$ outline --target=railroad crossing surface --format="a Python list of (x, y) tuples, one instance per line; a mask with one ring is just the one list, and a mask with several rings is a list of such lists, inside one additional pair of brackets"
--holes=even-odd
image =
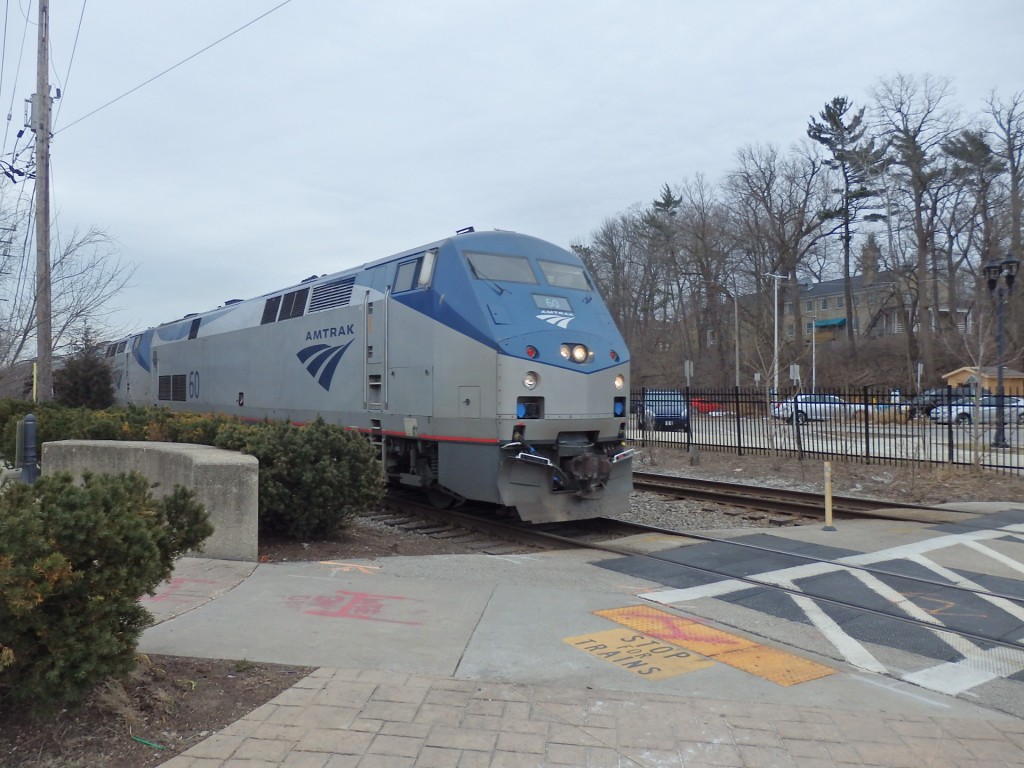
[(883, 521), (840, 522), (835, 532), (808, 525), (765, 533), (730, 529), (715, 543), (670, 536), (638, 537), (628, 557), (577, 550), (506, 556), (466, 555), (385, 558), (371, 561), (254, 564), (186, 558), (147, 605), (159, 622), (143, 635), (143, 652), (316, 666), (320, 670), (251, 715), (165, 764), (170, 768), (251, 765), (612, 766), (1024, 765), (1024, 653), (1007, 645), (1024, 642), (1024, 509), (1004, 505), (970, 528)]

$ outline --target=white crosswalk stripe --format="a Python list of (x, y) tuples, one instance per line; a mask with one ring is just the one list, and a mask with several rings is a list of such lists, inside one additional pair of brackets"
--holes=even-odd
[[(911, 561), (956, 585), (979, 591), (978, 597), (1019, 621), (1024, 621), (1024, 607), (1001, 596), (987, 594), (981, 585), (936, 562), (931, 556), (955, 547), (965, 547), (1012, 571), (1024, 573), (1024, 564), (982, 542), (1014, 537), (1024, 542), (1024, 524), (1011, 524), (998, 529), (978, 530), (933, 537), (908, 544), (842, 558), (830, 563), (813, 562), (749, 575), (749, 581), (803, 591), (799, 582), (834, 573), (849, 573), (862, 584), (908, 616), (934, 626), (933, 634), (962, 657), (957, 661), (941, 663), (909, 674), (888, 669), (859, 641), (851, 636), (810, 596), (795, 594), (789, 595), (806, 617), (850, 665), (869, 671), (896, 675), (909, 682), (934, 690), (955, 695), (992, 680), (1024, 672), (1024, 653), (1003, 647), (982, 649), (974, 642), (946, 629), (939, 616), (924, 609), (876, 575), (849, 566), (866, 566), (899, 559)], [(659, 589), (640, 594), (645, 600), (669, 606), (686, 603), (702, 598), (720, 598), (756, 587), (746, 580), (725, 578), (720, 581), (688, 588)]]

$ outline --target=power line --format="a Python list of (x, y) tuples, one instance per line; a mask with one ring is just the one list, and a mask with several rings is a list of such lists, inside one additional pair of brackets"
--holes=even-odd
[[(79, 19), (66, 74), (61, 89), (67, 91), (67, 85), (69, 81), (72, 67), (82, 27), (87, 0), (83, 0)], [(54, 122), (58, 122), (61, 106), (63, 102), (59, 102), (56, 113), (54, 116)], [(56, 73), (56, 66), (53, 68)], [(51, 60), (52, 58), (52, 48), (51, 50)]]
[(291, 2), (293, 0), (285, 0), (279, 4), (189, 56), (108, 102), (66, 125), (58, 131), (54, 131), (54, 135), (63, 131), (103, 110), (144, 87), (235, 35)]
[[(13, 113), (13, 104), (16, 97), (17, 89), (17, 84), (19, 79), (22, 61), (24, 53), (28, 30), (30, 23), (28, 16), (23, 14), (25, 19), (21, 47), (19, 53), (17, 66), (15, 71), (14, 82), (15, 84), (12, 93), (10, 105), (7, 115), (7, 124), (5, 129), (3, 145), (0, 153), (6, 153), (6, 143), (9, 135), (10, 123)], [(12, 149), (12, 160), (15, 153)], [(6, 33), (5, 35), (5, 50), (6, 48)]]

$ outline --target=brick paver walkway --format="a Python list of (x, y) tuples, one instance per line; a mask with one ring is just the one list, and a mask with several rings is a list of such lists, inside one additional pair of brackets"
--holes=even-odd
[(610, 768), (704, 768), (708, 766), (747, 768), (807, 768), (883, 766), (887, 768), (1001, 768), (1024, 765), (1024, 720), (992, 714), (990, 719), (948, 719), (856, 710), (843, 711), (601, 690), (468, 681), (407, 674), (321, 668), (257, 710), (184, 753), (164, 763), (163, 768), (520, 768), (551, 766)]

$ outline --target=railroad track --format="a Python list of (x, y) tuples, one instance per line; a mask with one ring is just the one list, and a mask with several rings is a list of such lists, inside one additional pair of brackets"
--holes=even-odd
[[(988, 661), (997, 657), (1010, 668), (1024, 649), (1024, 643), (979, 626), (950, 624), (902, 610), (899, 605), (887, 605), (885, 600), (864, 601), (852, 596), (838, 596), (823, 583), (820, 587), (809, 578), (799, 586), (745, 574), (735, 568), (726, 552), (737, 550), (736, 562), (747, 562), (762, 553), (769, 563), (780, 556), (796, 563), (793, 567), (808, 566), (861, 574), (866, 583), (879, 583), (912, 595), (940, 595), (952, 605), (962, 600), (994, 602), (1012, 613), (1024, 608), (1024, 599), (1018, 594), (967, 582), (959, 585), (926, 572), (916, 574), (884, 563), (856, 564), (786, 548), (757, 537), (753, 541), (657, 527), (603, 518), (532, 526), (510, 518), (498, 519), (491, 513), (436, 509), (402, 500), (400, 509), (387, 511), (405, 530), (438, 531), (451, 540), (463, 541), (474, 551), (503, 555), (547, 549), (583, 548), (621, 557), (639, 557), (659, 568), (677, 568), (682, 576), (700, 572), (703, 578), (726, 581), (812, 603), (821, 611), (855, 612), (879, 629), (877, 637), (906, 637), (908, 632), (925, 632), (933, 638), (923, 648), (938, 648), (937, 661), (948, 661), (941, 649), (983, 647)], [(695, 489), (717, 503), (739, 504), (777, 511), (784, 509), (804, 515), (811, 511), (820, 517), (823, 499), (820, 495), (702, 481), (693, 486), (692, 481), (644, 474), (635, 486), (692, 498)], [(844, 514), (932, 522), (967, 522), (976, 515), (918, 506), (890, 507), (883, 502), (842, 497), (836, 501)], [(697, 544), (726, 548), (709, 564), (697, 558), (688, 563), (678, 548)], [(904, 638), (891, 647), (903, 648)]]
[(411, 498), (400, 495), (386, 498), (381, 510), (365, 517), (403, 531), (415, 533), (459, 544), (471, 552), (495, 555), (503, 555), (571, 547), (600, 549), (611, 542), (642, 534), (667, 534), (681, 537), (682, 533), (609, 518), (596, 518), (558, 523), (532, 524), (509, 517), (496, 517), (493, 508), (466, 507), (458, 509), (439, 509)]
[[(649, 491), (675, 497), (709, 502), (729, 506), (755, 509), (772, 513), (781, 513), (820, 518), (824, 518), (825, 496), (818, 493), (691, 478), (669, 476), (643, 472), (633, 472), (634, 490)], [(972, 517), (974, 513), (935, 508), (923, 505), (899, 503), (832, 495), (833, 514), (844, 517), (866, 517), (934, 523), (959, 522)]]
[[(388, 497), (380, 511), (370, 516), (374, 520), (401, 530), (448, 541), (482, 554), (503, 555), (566, 547), (587, 547), (621, 554), (636, 553), (636, 549), (619, 547), (614, 543), (637, 535), (701, 538), (680, 530), (671, 530), (606, 518), (537, 525), (524, 523), (516, 519), (496, 517), (493, 508), (438, 509), (421, 501), (418, 496), (399, 494)], [(634, 476), (634, 488), (674, 497), (818, 520), (824, 520), (825, 500), (823, 494), (637, 472)], [(849, 497), (833, 496), (833, 512), (838, 518), (865, 517), (902, 520), (933, 524), (961, 522), (976, 516), (972, 513)]]

